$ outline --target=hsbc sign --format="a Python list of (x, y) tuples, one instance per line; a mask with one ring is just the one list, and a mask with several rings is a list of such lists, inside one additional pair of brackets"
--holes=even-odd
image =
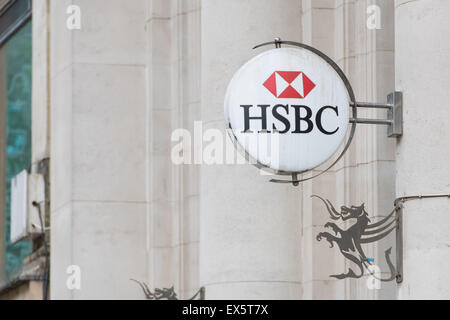
[[(354, 135), (357, 123), (366, 124), (387, 125), (387, 137), (400, 137), (403, 133), (402, 119), (403, 115), (403, 96), (401, 92), (393, 92), (388, 95), (387, 104), (356, 102), (350, 83), (341, 69), (327, 56), (318, 50), (304, 44), (290, 41), (282, 41), (277, 37), (274, 42), (268, 42), (255, 47), (275, 44), (276, 48), (262, 53), (245, 63), (233, 76), (226, 92), (224, 107), (227, 128), (236, 148), (242, 151), (249, 160), (258, 167), (280, 175), (291, 175), (292, 179), (271, 179), (271, 182), (288, 183), (298, 186), (300, 182), (314, 178), (325, 172), (338, 162), (348, 149)], [(330, 243), (334, 240), (339, 246), (350, 238), (354, 244), (374, 242), (385, 237), (393, 230), (397, 229), (397, 257), (401, 257), (401, 216), (394, 215), (400, 207), (396, 207), (385, 219), (371, 225), (373, 230), (377, 225), (381, 233), (377, 234), (377, 230), (367, 232), (365, 237), (361, 238), (362, 233), (352, 234), (351, 230), (341, 230), (333, 223), (326, 224), (335, 231), (339, 229), (339, 237), (326, 232), (318, 233), (317, 240), (327, 238)], [(364, 210), (364, 206), (347, 208), (343, 206), (342, 213), (335, 211), (330, 202), (316, 196), (323, 201), (334, 220), (342, 219), (346, 220), (351, 214), (361, 221), (362, 227), (367, 226), (368, 214)], [(373, 266), (358, 247), (360, 252), (355, 257), (361, 273), (357, 275), (354, 271), (331, 276), (338, 279), (361, 278), (364, 274), (364, 267), (373, 273)], [(387, 111), (387, 118), (381, 119), (358, 118), (357, 108), (368, 108), (383, 109)], [(402, 263), (397, 259), (397, 269), (389, 259), (390, 248), (385, 253), (391, 272), (390, 277), (378, 281), (390, 281), (396, 279), (398, 283), (402, 281)], [(325, 169), (306, 177), (298, 178), (299, 174), (315, 168), (332, 159)], [(281, 48), (281, 43), (297, 47), (295, 48)], [(392, 219), (400, 223), (392, 227)], [(333, 157), (341, 146), (340, 154)], [(389, 223), (387, 227), (382, 227), (383, 223)]]
[(302, 48), (278, 48), (264, 52), (250, 60), (237, 71), (229, 84), (225, 100), (225, 118), (236, 146), (244, 151), (248, 158), (254, 159), (259, 166), (281, 174), (289, 174), (302, 172), (313, 169), (331, 158), (345, 140), (349, 123), (351, 94), (343, 78), (332, 65), (321, 56), (310, 50)]

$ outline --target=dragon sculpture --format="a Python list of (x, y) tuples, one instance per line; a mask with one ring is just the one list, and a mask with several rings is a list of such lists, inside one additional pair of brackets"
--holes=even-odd
[[(363, 204), (359, 206), (341, 206), (341, 212), (338, 212), (333, 206), (329, 200), (326, 200), (316, 195), (311, 195), (323, 201), (332, 220), (337, 221), (339, 220), (346, 221), (350, 219), (356, 219), (355, 223), (345, 230), (340, 228), (333, 222), (329, 222), (325, 224), (325, 228), (331, 228), (335, 235), (328, 232), (322, 232), (317, 235), (316, 240), (321, 241), (324, 237), (330, 244), (332, 248), (335, 242), (343, 256), (357, 265), (359, 272), (357, 273), (349, 267), (349, 272), (330, 276), (338, 279), (353, 278), (361, 278), (364, 274), (364, 269), (369, 270), (369, 266), (371, 265), (371, 261), (367, 258), (361, 245), (377, 241), (385, 237), (398, 227), (398, 218), (395, 216), (396, 208), (386, 218), (374, 223), (369, 223), (371, 222)], [(395, 279), (397, 273), (395, 268), (390, 259), (391, 247), (385, 251), (385, 258), (390, 270), (390, 277), (385, 279), (377, 279), (381, 281), (390, 281)]]
[[(129, 279), (135, 282), (139, 284), (139, 285), (143, 291), (147, 300), (178, 300), (178, 298), (173, 286), (170, 288), (161, 288), (163, 289), (155, 288), (154, 294), (145, 282), (141, 282), (133, 279)], [(195, 300), (199, 296), (200, 300), (204, 300), (204, 288), (202, 287), (193, 297), (188, 300)]]

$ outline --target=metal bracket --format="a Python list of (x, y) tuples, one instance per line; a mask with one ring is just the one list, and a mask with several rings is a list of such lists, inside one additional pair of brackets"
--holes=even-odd
[(388, 137), (398, 137), (402, 136), (403, 132), (403, 97), (402, 92), (397, 92), (392, 93), (388, 95), (388, 104), (392, 105), (388, 111), (388, 119), (392, 120), (392, 124), (388, 128)]
[(407, 201), (416, 200), (426, 199), (431, 198), (450, 198), (450, 194), (428, 194), (424, 195), (415, 195), (403, 196), (398, 198), (394, 201), (394, 205), (396, 209), (397, 222), (396, 237), (396, 269), (397, 273), (396, 277), (396, 281), (399, 285), (403, 280), (403, 207), (404, 209), (403, 203)]
[(355, 118), (350, 118), (349, 123), (365, 124), (386, 125), (388, 126), (387, 137), (400, 137), (403, 133), (403, 101), (402, 92), (393, 92), (388, 95), (386, 104), (372, 103), (366, 103), (358, 102), (349, 104), (352, 107), (362, 108), (383, 109), (387, 109), (387, 119), (377, 119)]
[(402, 210), (403, 208), (402, 204), (396, 204), (397, 227), (396, 230), (396, 281), (399, 285), (403, 280), (403, 212)]

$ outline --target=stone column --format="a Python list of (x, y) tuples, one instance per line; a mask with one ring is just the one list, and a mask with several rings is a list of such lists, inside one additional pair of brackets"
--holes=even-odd
[[(450, 61), (447, 56), (450, 51), (450, 22), (448, 18), (450, 11), (450, 0), (421, 0), (413, 1), (397, 0), (396, 5), (396, 89), (404, 93), (404, 134), (398, 144), (397, 155), (397, 197), (441, 193), (450, 193), (450, 172), (448, 168), (450, 156), (450, 147), (447, 140), (450, 135)], [(399, 289), (399, 299), (450, 299), (450, 275), (448, 266), (450, 259), (450, 220), (449, 209), (450, 201), (447, 197), (407, 201), (404, 205), (404, 236), (403, 240), (404, 250), (404, 280)]]
[[(291, 185), (282, 185), (269, 183), (270, 177), (260, 175), (258, 170), (250, 165), (203, 165), (201, 170), (200, 203), (200, 282), (206, 289), (206, 299), (299, 299), (302, 294), (301, 276), (300, 191)], [(294, 0), (279, 1), (267, 0), (232, 1), (214, 0), (202, 1), (202, 110), (203, 130), (218, 128), (224, 132), (223, 104), (226, 88), (234, 73), (248, 60), (260, 52), (271, 48), (264, 48), (257, 51), (251, 49), (254, 45), (271, 40), (278, 36), (284, 39), (299, 41), (301, 32), (301, 16), (300, 1)]]
[[(51, 136), (51, 299), (116, 299), (143, 298), (142, 289), (129, 279), (147, 281), (146, 225), (147, 221), (147, 183), (146, 179), (148, 114), (146, 89), (147, 35), (146, 31), (147, 5), (146, 0), (137, 0), (130, 4), (120, 0), (66, 0), (62, 1), (50, 1), (51, 29)], [(69, 30), (66, 26), (68, 5), (77, 5), (81, 11), (81, 29)], [(71, 290), (66, 285), (69, 276), (66, 272), (70, 265), (79, 266), (81, 273), (81, 290)]]

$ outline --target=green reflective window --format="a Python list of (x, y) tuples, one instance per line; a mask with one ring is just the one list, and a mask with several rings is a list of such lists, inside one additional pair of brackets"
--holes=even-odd
[(7, 137), (3, 141), (3, 149), (0, 154), (3, 158), (4, 182), (3, 195), (4, 201), (0, 202), (4, 205), (5, 231), (0, 233), (5, 235), (4, 250), (4, 280), (8, 281), (17, 276), (21, 270), (24, 258), (31, 253), (31, 241), (24, 241), (14, 244), (10, 244), (10, 223), (11, 219), (10, 206), (10, 182), (12, 178), (24, 169), (29, 169), (31, 162), (31, 100), (32, 40), (31, 22), (28, 22), (7, 41), (0, 49), (0, 82), (3, 82), (3, 88), (0, 92), (3, 106), (2, 115), (4, 119), (1, 123), (6, 127), (0, 131)]

